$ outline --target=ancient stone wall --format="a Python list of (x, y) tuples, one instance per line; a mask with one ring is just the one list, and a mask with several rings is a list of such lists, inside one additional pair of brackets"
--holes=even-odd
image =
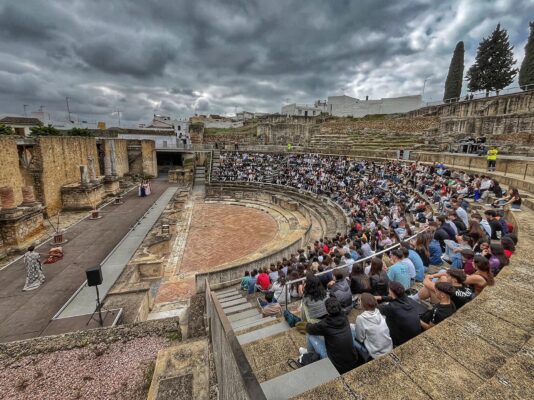
[(61, 191), (61, 187), (67, 184), (76, 183), (80, 181), (80, 172), (79, 165), (88, 165), (88, 158), (92, 157), (95, 161), (94, 165), (97, 177), (100, 175), (96, 142), (96, 138), (76, 137), (39, 137), (37, 140), (36, 155), (40, 162), (41, 168), (40, 187), (36, 189), (36, 194), (39, 200), (47, 207), (47, 211), (49, 215), (54, 215), (62, 208)]
[(150, 140), (141, 140), (142, 173), (147, 176), (154, 177), (158, 176), (157, 167), (157, 162), (155, 146), (155, 142)]
[(18, 205), (22, 202), (22, 197), (21, 188), (26, 185), (20, 171), (16, 141), (14, 139), (6, 137), (0, 137), (0, 187), (9, 186), (13, 188), (15, 197), (15, 204)]
[(473, 100), (422, 108), (407, 114), (411, 116), (419, 116), (426, 115), (440, 118), (439, 128), (436, 133), (436, 138), (443, 142), (453, 142), (460, 138), (468, 136), (487, 136), (488, 142), (498, 145), (503, 152), (511, 153), (526, 152), (531, 144), (531, 136), (534, 132), (534, 91), (529, 91), (514, 94), (484, 98)]

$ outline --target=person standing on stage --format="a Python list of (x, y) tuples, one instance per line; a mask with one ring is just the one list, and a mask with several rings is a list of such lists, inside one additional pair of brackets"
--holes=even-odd
[(24, 288), (21, 290), (26, 291), (30, 291), (36, 289), (45, 281), (45, 277), (42, 271), (42, 267), (40, 259), (40, 254), (34, 251), (34, 246), (30, 246), (27, 251), (24, 255), (24, 262), (26, 270), (26, 280)]

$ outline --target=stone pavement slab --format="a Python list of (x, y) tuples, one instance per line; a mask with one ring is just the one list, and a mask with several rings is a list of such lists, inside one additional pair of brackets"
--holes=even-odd
[(238, 342), (242, 345), (249, 343), (274, 335), (284, 332), (290, 329), (288, 324), (284, 321), (259, 329), (237, 336)]
[(260, 384), (268, 400), (279, 399), (287, 399), (334, 379), (340, 376), (336, 369), (328, 358), (326, 358), (283, 375)]
[(251, 308), (246, 310), (239, 313), (233, 314), (228, 316), (229, 321), (232, 322), (236, 321), (253, 316), (260, 315), (259, 311), (255, 308)]

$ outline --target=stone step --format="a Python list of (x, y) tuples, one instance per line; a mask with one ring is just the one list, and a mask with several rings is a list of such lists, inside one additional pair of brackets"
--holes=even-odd
[(242, 304), (248, 303), (247, 299), (246, 299), (242, 297), (241, 298), (227, 301), (221, 302), (221, 306), (223, 307), (223, 311), (224, 310), (228, 308)]
[(228, 294), (230, 295), (222, 296), (218, 297), (218, 298), (221, 303), (238, 299), (244, 297), (240, 294)]
[(248, 309), (239, 313), (233, 314), (234, 315), (229, 315), (228, 318), (230, 322), (234, 322), (240, 320), (254, 316), (261, 316), (261, 313), (255, 308), (251, 309)]
[(235, 329), (245, 325), (251, 324), (255, 322), (260, 321), (263, 319), (261, 313), (260, 313), (255, 314), (255, 315), (241, 319), (231, 322), (232, 327)]
[(234, 314), (245, 310), (254, 308), (255, 310), (255, 306), (247, 302), (246, 304), (240, 304), (235, 306), (229, 307), (224, 309), (225, 314), (228, 315)]
[(237, 336), (238, 342), (242, 345), (256, 341), (264, 338), (284, 332), (290, 329), (290, 328), (286, 321), (282, 321), (282, 322), (272, 325)]
[(237, 294), (238, 290), (234, 287), (232, 288), (226, 289), (218, 291), (215, 292), (216, 295), (219, 296), (223, 294), (229, 293), (232, 292), (236, 292)]
[[(271, 322), (276, 321), (276, 317), (267, 317), (263, 318), (260, 314), (260, 318), (255, 320), (254, 322), (248, 322), (247, 324), (235, 325), (237, 326), (232, 325), (232, 327), (236, 333), (236, 334), (240, 331), (251, 328), (256, 327), (260, 327), (266, 324)], [(240, 321), (236, 321), (237, 324), (242, 321), (244, 320), (238, 320)]]
[(267, 381), (260, 384), (265, 395), (268, 400), (275, 400), (288, 399), (334, 379), (340, 376), (338, 372), (328, 358), (326, 358)]

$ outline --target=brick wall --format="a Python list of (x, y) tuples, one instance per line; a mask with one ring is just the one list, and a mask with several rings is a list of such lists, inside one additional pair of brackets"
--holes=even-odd
[(37, 152), (41, 162), (42, 171), (40, 179), (42, 187), (41, 188), (42, 193), (37, 194), (43, 197), (39, 198), (46, 206), (49, 215), (54, 215), (62, 208), (61, 195), (61, 186), (68, 184), (75, 183), (80, 181), (80, 176), (79, 165), (87, 165), (89, 156), (95, 160), (95, 170), (98, 177), (100, 173), (96, 143), (96, 138), (76, 137), (41, 137), (37, 139)]
[(15, 202), (18, 206), (22, 201), (21, 187), (25, 185), (24, 180), (20, 172), (17, 148), (15, 140), (11, 138), (4, 137), (0, 137), (0, 187), (5, 186), (9, 186), (13, 187), (15, 195)]

